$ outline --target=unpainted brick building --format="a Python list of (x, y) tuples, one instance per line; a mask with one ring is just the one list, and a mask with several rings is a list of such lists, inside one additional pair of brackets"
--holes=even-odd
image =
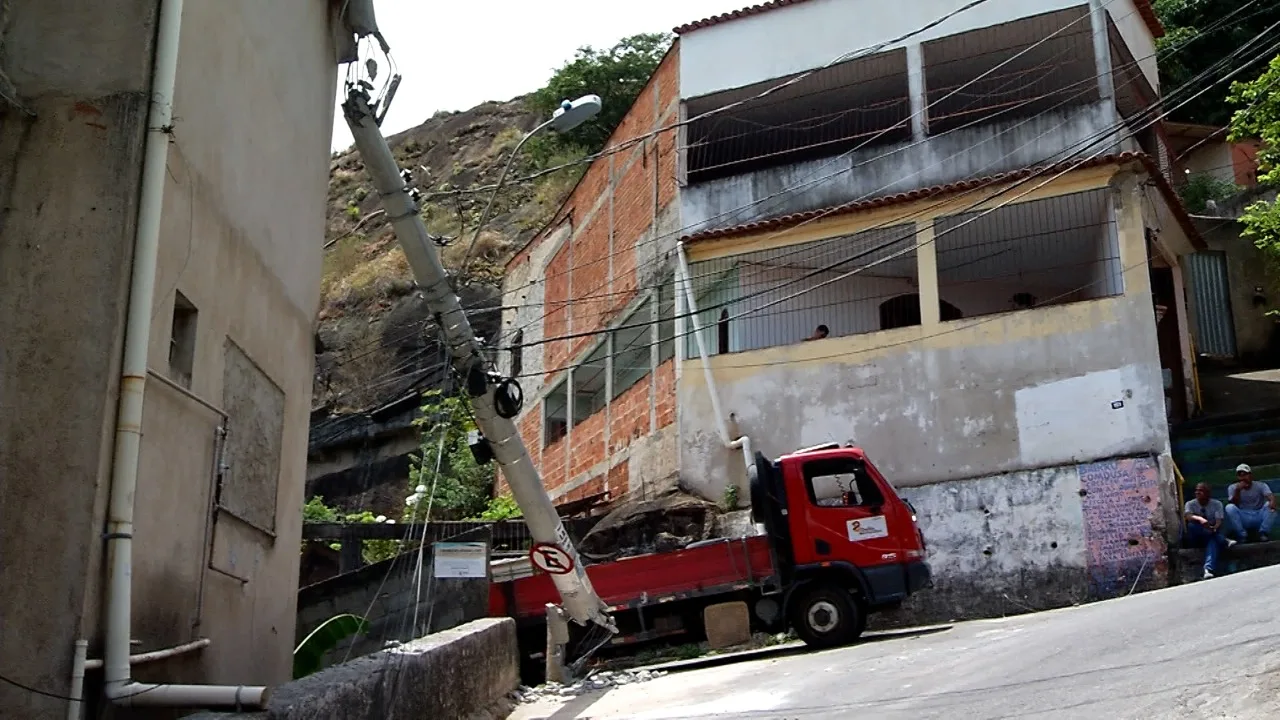
[(677, 451), (674, 429), (676, 415), (672, 268), (680, 224), (676, 191), (679, 102), (677, 45), (667, 54), (606, 145), (611, 150), (593, 162), (550, 223), (508, 264), (504, 286), (503, 356), (502, 371), (520, 377), (528, 402), (517, 424), (552, 496), (562, 508), (590, 506), (632, 494), (647, 495), (675, 476)]

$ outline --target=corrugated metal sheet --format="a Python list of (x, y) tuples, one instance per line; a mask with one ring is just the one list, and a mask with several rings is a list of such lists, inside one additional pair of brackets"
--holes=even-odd
[(1220, 252), (1200, 252), (1185, 256), (1189, 273), (1189, 285), (1194, 298), (1195, 318), (1195, 337), (1198, 353), (1221, 357), (1235, 357), (1237, 350), (1230, 302), (1228, 278), (1225, 254)]

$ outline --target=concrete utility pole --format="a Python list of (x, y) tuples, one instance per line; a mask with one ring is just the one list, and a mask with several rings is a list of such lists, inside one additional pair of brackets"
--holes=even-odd
[(513, 399), (509, 394), (498, 397), (501, 378), (488, 370), (481, 342), (477, 339), (419, 215), (419, 209), (380, 130), (366, 90), (358, 85), (349, 87), (342, 109), (358, 150), (381, 198), (381, 203), (404, 250), (418, 284), (442, 332), (455, 369), (464, 380), (471, 399), (477, 427), (488, 442), (536, 543), (530, 557), (536, 565), (550, 574), (561, 597), (565, 613), (578, 624), (594, 623), (616, 633), (613, 622), (605, 613), (606, 606), (596, 594), (577, 553), (511, 418)]

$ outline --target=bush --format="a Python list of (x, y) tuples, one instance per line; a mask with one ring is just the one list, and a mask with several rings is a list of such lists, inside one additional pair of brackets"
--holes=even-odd
[(1194, 214), (1200, 214), (1206, 211), (1209, 201), (1222, 202), (1235, 196), (1242, 189), (1234, 183), (1206, 173), (1191, 174), (1186, 183), (1179, 188), (1179, 194), (1188, 211)]

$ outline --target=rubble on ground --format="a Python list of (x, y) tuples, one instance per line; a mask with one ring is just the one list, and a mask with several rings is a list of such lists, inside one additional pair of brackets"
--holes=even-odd
[(600, 671), (591, 673), (586, 677), (572, 684), (564, 685), (557, 683), (549, 683), (535, 687), (522, 686), (512, 694), (512, 700), (517, 703), (527, 703), (550, 697), (569, 697), (608, 689), (614, 687), (649, 681), (665, 675), (665, 671), (639, 670)]
[(721, 510), (716, 504), (677, 489), (673, 489), (656, 497), (624, 500), (598, 522), (581, 540), (578, 551), (595, 562), (657, 552), (668, 552), (681, 549), (694, 542), (716, 537), (716, 529)]

